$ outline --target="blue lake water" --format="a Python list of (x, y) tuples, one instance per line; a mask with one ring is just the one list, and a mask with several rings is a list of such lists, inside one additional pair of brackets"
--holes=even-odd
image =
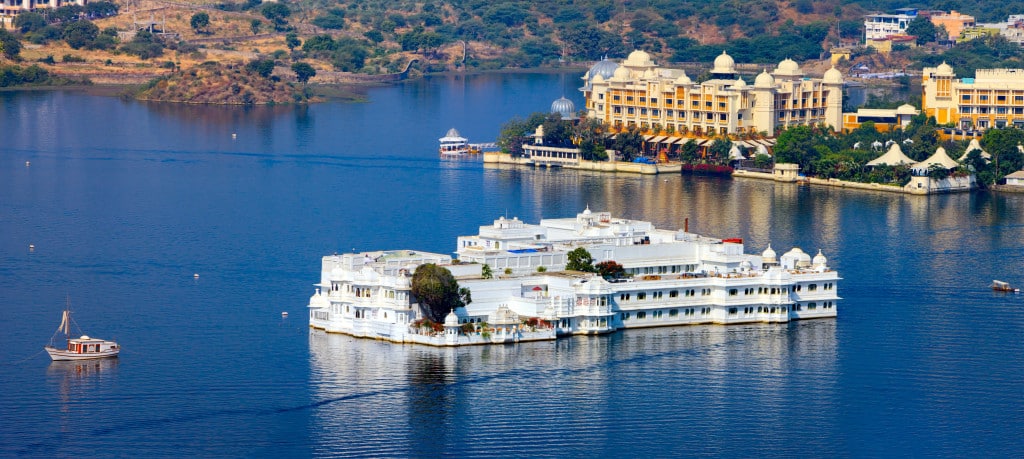
[[(581, 106), (577, 74), (440, 77), (367, 91), (368, 103), (242, 109), (147, 104), (70, 92), (0, 92), (5, 133), (0, 148), (0, 456), (568, 456), (1022, 456), (1024, 450), (1024, 295), (993, 294), (987, 287), (993, 278), (1024, 286), (1024, 195), (981, 193), (923, 197), (802, 187), (768, 182), (668, 175), (655, 177), (485, 167), (478, 161), (441, 161), (436, 156), (437, 138), (452, 126), (474, 141), (492, 141), (505, 120), (545, 109), (563, 94)], [(458, 237), (504, 214), (525, 219), (572, 215), (587, 206), (672, 228), (684, 225), (709, 236), (744, 238), (749, 251), (821, 248), (841, 274), (839, 319), (768, 325), (663, 328), (510, 346), (445, 349), (395, 345), (309, 331), (304, 307), (319, 278), (320, 256), (338, 251), (406, 248), (451, 253)], [(124, 349), (120, 359), (88, 363), (54, 364), (38, 353), (56, 328), (67, 295), (86, 334), (119, 340)]]

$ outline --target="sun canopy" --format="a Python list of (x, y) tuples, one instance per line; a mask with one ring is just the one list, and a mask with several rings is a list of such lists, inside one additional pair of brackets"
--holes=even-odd
[(950, 158), (943, 147), (938, 147), (935, 153), (925, 160), (913, 165), (912, 168), (916, 173), (925, 173), (934, 165), (938, 165), (946, 170), (953, 169), (959, 166), (958, 162)]
[(893, 166), (909, 164), (913, 164), (915, 162), (903, 153), (898, 144), (894, 143), (887, 152), (880, 157), (867, 163), (869, 167), (885, 165), (889, 166)]

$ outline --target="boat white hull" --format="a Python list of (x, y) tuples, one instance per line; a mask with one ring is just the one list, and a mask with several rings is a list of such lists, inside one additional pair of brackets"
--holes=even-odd
[(120, 349), (105, 350), (100, 352), (78, 353), (71, 352), (67, 350), (54, 348), (49, 346), (44, 347), (44, 348), (50, 356), (53, 361), (89, 360), (91, 359), (114, 358), (118, 356)]

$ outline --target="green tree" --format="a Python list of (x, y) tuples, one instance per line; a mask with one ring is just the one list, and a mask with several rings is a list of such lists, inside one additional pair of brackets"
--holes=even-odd
[(514, 157), (519, 157), (523, 156), (523, 144), (533, 142), (532, 136), (537, 127), (545, 121), (547, 114), (540, 112), (535, 112), (526, 119), (514, 118), (502, 125), (497, 141), (498, 146), (501, 151)]
[(431, 263), (427, 263), (417, 267), (411, 281), (411, 291), (419, 303), (426, 318), (438, 323), (442, 323), (445, 317), (451, 310), (465, 305), (460, 287), (454, 277), (448, 269)]
[(148, 59), (161, 56), (164, 48), (162, 42), (155, 36), (147, 30), (140, 30), (130, 42), (122, 45), (120, 49), (126, 53), (136, 55), (143, 59)]
[(937, 32), (935, 25), (931, 21), (931, 20), (923, 15), (917, 15), (907, 26), (906, 33), (916, 37), (915, 41), (919, 45), (935, 41)]
[(26, 11), (19, 14), (13, 19), (13, 26), (19, 31), (24, 34), (33, 32), (44, 28), (47, 24), (43, 15), (37, 12)]
[(640, 155), (644, 138), (639, 129), (634, 127), (624, 131), (619, 132), (614, 140), (612, 145), (613, 149), (618, 151), (620, 157), (619, 159), (623, 161), (631, 161)]
[(99, 34), (99, 28), (89, 20), (79, 20), (66, 25), (63, 32), (63, 38), (72, 49), (79, 49), (83, 47), (89, 47)]
[(250, 71), (258, 74), (264, 78), (268, 78), (273, 72), (275, 65), (274, 61), (269, 59), (256, 59), (247, 63), (246, 68)]
[(291, 67), (293, 71), (296, 75), (297, 80), (301, 83), (305, 85), (310, 79), (316, 75), (316, 71), (310, 64), (303, 62), (296, 62)]
[(191, 16), (190, 24), (193, 29), (198, 33), (205, 31), (209, 27), (210, 23), (210, 18), (207, 12), (198, 12)]
[(484, 264), (481, 269), (481, 277), (484, 279), (492, 279), (493, 277), (493, 273), (492, 269), (488, 264)]
[(596, 272), (596, 269), (593, 264), (593, 257), (584, 247), (579, 247), (567, 253), (567, 259), (566, 270), (571, 270), (585, 272)]
[(261, 9), (261, 14), (266, 18), (271, 21), (278, 30), (287, 24), (287, 18), (291, 15), (291, 11), (286, 4), (278, 2), (264, 4), (264, 5)]
[(16, 36), (6, 30), (0, 29), (0, 49), (5, 57), (9, 59), (17, 59), (19, 56), (21, 48), (21, 44)]
[(289, 50), (292, 51), (296, 48), (302, 45), (302, 43), (297, 34), (293, 32), (286, 34), (285, 39), (285, 43)]
[(258, 35), (260, 31), (262, 26), (262, 22), (258, 19), (252, 19), (250, 23), (250, 28), (253, 34), (254, 35)]

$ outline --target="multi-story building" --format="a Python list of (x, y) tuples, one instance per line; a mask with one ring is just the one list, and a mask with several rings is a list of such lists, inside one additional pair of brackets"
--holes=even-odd
[(64, 6), (73, 5), (85, 6), (88, 0), (0, 0), (0, 22), (6, 26), (11, 24), (14, 17), (23, 12), (34, 11), (38, 9), (52, 8), (53, 9)]
[(895, 14), (872, 14), (865, 16), (865, 42), (872, 40), (881, 40), (893, 35), (905, 35), (909, 23), (916, 18), (918, 13), (917, 9), (910, 8), (897, 9)]
[(923, 68), (923, 85), (922, 107), (927, 116), (934, 117), (939, 124), (951, 123), (964, 130), (984, 130), (988, 128), (1024, 127), (1024, 69), (978, 69), (974, 78), (956, 78), (952, 67), (944, 62), (937, 67)]
[(695, 83), (683, 70), (656, 67), (647, 52), (635, 51), (620, 65), (606, 59), (598, 63), (583, 76), (585, 83), (581, 90), (585, 94), (587, 115), (619, 129), (635, 127), (645, 131), (661, 131), (683, 135), (704, 136), (765, 132), (772, 136), (777, 128), (799, 125), (826, 125), (839, 129), (842, 122), (842, 75), (836, 68), (829, 69), (821, 79), (807, 77), (796, 62), (790, 59), (783, 60), (771, 74), (765, 69), (751, 85), (738, 76), (734, 59), (724, 52), (715, 59), (710, 80)]
[(976, 25), (974, 16), (964, 15), (954, 10), (947, 13), (937, 14), (930, 16), (931, 22), (937, 27), (944, 27), (948, 35), (942, 39), (953, 40), (960, 36), (961, 32), (965, 29), (973, 27)]

